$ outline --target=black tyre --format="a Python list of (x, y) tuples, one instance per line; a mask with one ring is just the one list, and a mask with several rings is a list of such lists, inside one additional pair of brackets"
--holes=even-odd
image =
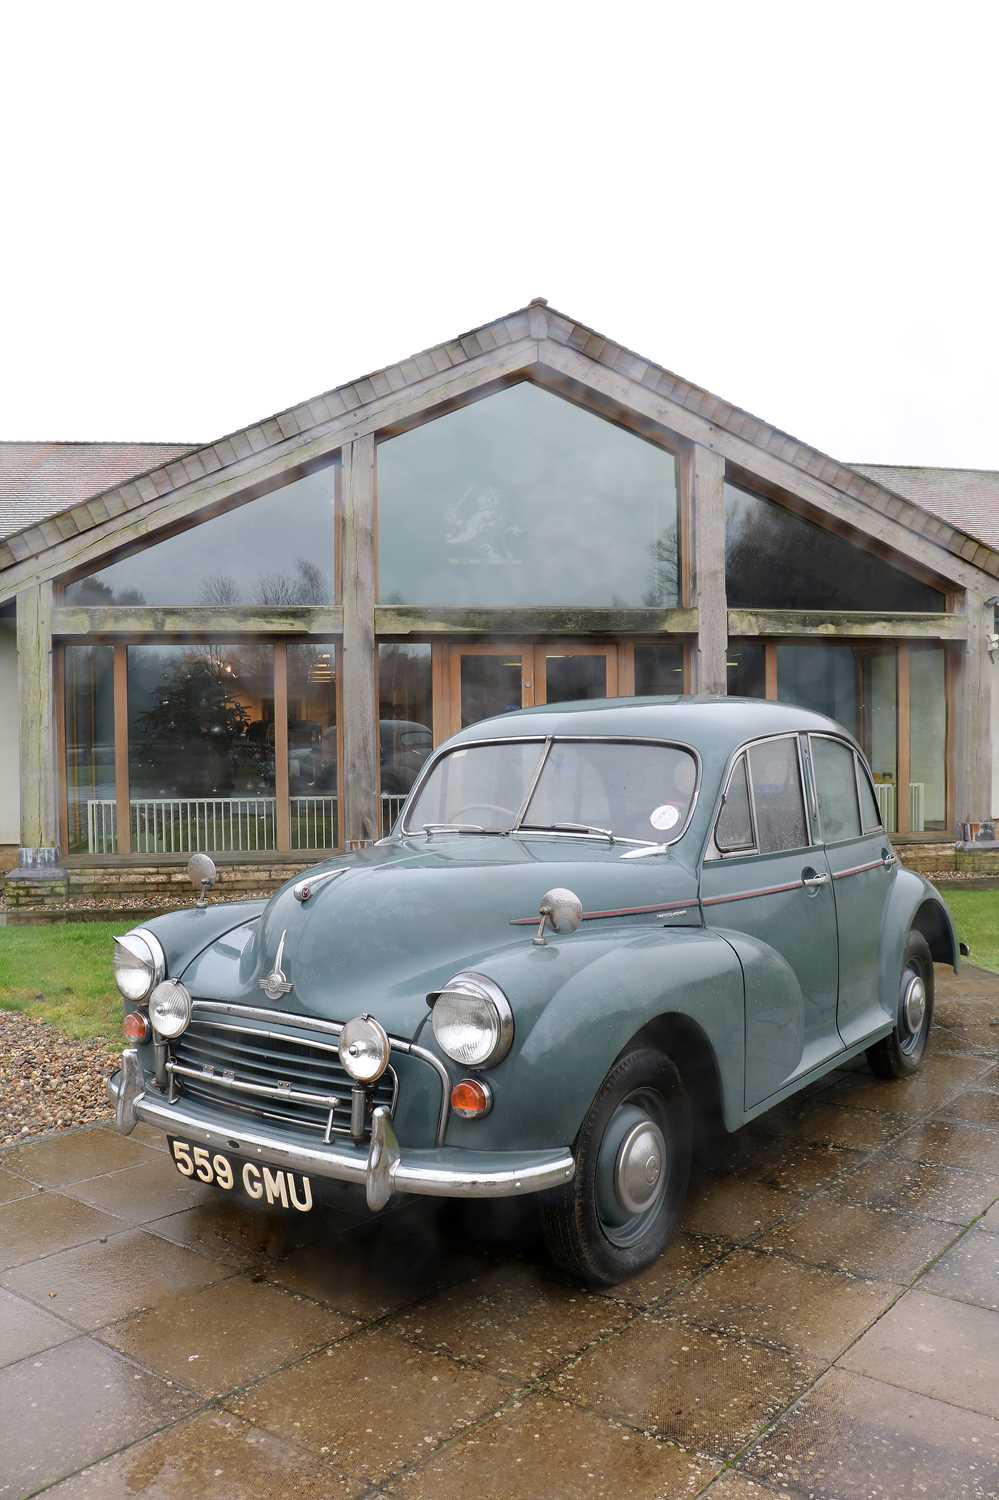
[(677, 1068), (663, 1052), (645, 1045), (624, 1054), (610, 1070), (585, 1117), (575, 1143), (576, 1172), (572, 1183), (545, 1194), (541, 1204), (542, 1226), (549, 1253), (559, 1267), (589, 1283), (611, 1285), (637, 1273), (657, 1259), (674, 1233), (687, 1193), (691, 1156), (690, 1105)]
[(872, 1071), (878, 1076), (888, 1078), (902, 1078), (910, 1076), (920, 1068), (926, 1054), (934, 1007), (934, 975), (933, 962), (929, 947), (921, 932), (911, 931), (908, 939), (903, 960), (894, 1030), (867, 1050), (866, 1055)]

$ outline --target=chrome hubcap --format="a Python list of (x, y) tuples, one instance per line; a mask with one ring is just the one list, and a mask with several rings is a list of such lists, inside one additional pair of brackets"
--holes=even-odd
[(617, 1154), (614, 1183), (616, 1195), (624, 1207), (632, 1214), (641, 1213), (656, 1198), (665, 1161), (666, 1149), (662, 1132), (653, 1120), (645, 1119), (632, 1126), (624, 1137)]
[(903, 1001), (903, 1011), (907, 1028), (911, 1035), (916, 1035), (921, 1029), (925, 1015), (926, 1005), (926, 994), (924, 982), (920, 977), (914, 976), (910, 981), (906, 989)]

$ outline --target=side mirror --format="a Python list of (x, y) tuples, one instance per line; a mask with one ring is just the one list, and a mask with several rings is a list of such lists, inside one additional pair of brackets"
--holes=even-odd
[(582, 904), (579, 897), (573, 891), (563, 888), (553, 888), (544, 895), (539, 906), (539, 927), (533, 942), (539, 946), (545, 945), (545, 930), (548, 925), (557, 933), (567, 935), (577, 931), (582, 919)]
[(206, 892), (215, 885), (217, 878), (217, 869), (213, 860), (206, 854), (198, 852), (191, 856), (187, 866), (188, 875), (195, 889), (199, 891), (199, 898), (197, 905), (203, 908), (206, 904)]

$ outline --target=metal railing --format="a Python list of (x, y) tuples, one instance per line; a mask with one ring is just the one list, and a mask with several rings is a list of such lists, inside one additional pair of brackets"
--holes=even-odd
[[(274, 852), (276, 848), (276, 798), (247, 796), (214, 798), (143, 798), (130, 800), (131, 851), (149, 855), (189, 853), (193, 852), (230, 853)], [(292, 796), (289, 800), (291, 849), (296, 850), (336, 849), (340, 840), (337, 795)], [(91, 855), (113, 854), (117, 848), (117, 820), (115, 799), (88, 799), (86, 803), (86, 849)], [(381, 794), (380, 823), (382, 837), (390, 832), (407, 794)]]
[[(896, 787), (893, 782), (875, 783), (875, 793), (882, 822), (886, 830), (893, 831), (897, 830), (896, 811)], [(913, 833), (925, 832), (925, 783), (910, 783), (908, 787), (909, 805), (909, 831)]]

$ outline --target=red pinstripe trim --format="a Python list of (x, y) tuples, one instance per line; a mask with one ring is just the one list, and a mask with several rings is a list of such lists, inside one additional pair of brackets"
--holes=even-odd
[(850, 867), (840, 871), (833, 872), (833, 879), (838, 880), (859, 874), (874, 869), (884, 868), (884, 862), (880, 858), (854, 867)]
[(792, 882), (726, 895), (702, 898), (702, 906), (710, 906), (756, 898), (785, 892), (801, 888), (803, 883), (800, 879)]
[[(665, 912), (690, 908), (697, 906), (697, 897), (693, 896), (687, 900), (583, 913), (581, 920), (586, 921), (624, 916)], [(511, 919), (510, 925), (538, 926), (540, 915), (536, 916), (516, 919)]]

